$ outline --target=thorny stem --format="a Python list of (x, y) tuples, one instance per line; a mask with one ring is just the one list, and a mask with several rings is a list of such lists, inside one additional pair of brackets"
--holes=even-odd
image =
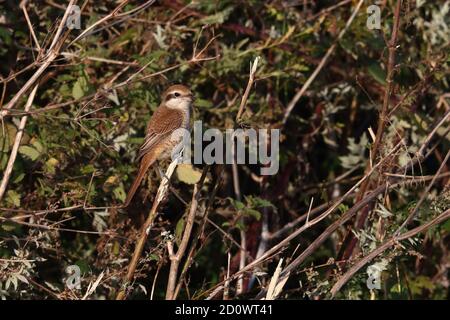
[[(400, 13), (402, 2), (401, 0), (397, 0), (394, 15), (394, 20), (391, 38), (388, 44), (388, 60), (386, 82), (382, 108), (379, 117), (377, 131), (374, 143), (371, 149), (370, 160), (367, 164), (366, 169), (367, 173), (370, 169), (371, 165), (375, 162), (380, 153), (380, 149), (386, 125), (388, 121), (387, 116), (389, 113), (389, 107), (390, 99), (393, 87), (393, 79), (395, 71), (395, 55), (397, 47), (397, 41), (400, 22)], [(358, 241), (353, 232), (348, 231), (347, 239), (344, 240), (344, 245), (347, 244), (344, 249), (342, 256), (337, 258), (340, 260), (348, 260), (352, 255), (354, 249)], [(359, 216), (357, 215), (356, 231), (363, 227), (369, 213), (369, 203), (363, 210)], [(370, 184), (371, 180), (367, 179), (362, 185), (357, 197), (357, 201), (363, 198)]]
[(386, 250), (400, 242), (400, 241), (405, 240), (425, 231), (432, 227), (445, 221), (450, 218), (450, 209), (448, 209), (432, 220), (425, 224), (419, 226), (411, 230), (399, 235), (395, 235), (380, 246), (372, 251), (353, 266), (335, 283), (330, 292), (333, 298), (339, 290), (347, 283), (349, 279), (365, 265)]

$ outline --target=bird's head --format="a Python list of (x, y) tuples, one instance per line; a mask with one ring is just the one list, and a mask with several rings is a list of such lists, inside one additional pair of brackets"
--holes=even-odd
[(194, 98), (192, 91), (187, 87), (183, 85), (173, 85), (168, 88), (163, 94), (163, 100), (166, 106), (170, 108), (185, 110), (189, 109), (193, 102)]

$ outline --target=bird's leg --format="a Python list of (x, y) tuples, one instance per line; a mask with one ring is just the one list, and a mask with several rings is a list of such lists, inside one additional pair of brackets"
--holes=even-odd
[(159, 165), (159, 161), (156, 165), (157, 171), (160, 179), (165, 178), (168, 180), (169, 180), (169, 178), (161, 168)]
[(161, 180), (165, 175), (165, 173), (164, 172), (158, 164), (157, 163), (157, 167), (156, 165), (157, 169), (158, 175)]

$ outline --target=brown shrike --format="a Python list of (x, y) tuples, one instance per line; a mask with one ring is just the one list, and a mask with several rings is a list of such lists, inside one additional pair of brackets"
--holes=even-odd
[(139, 151), (138, 162), (140, 159), (140, 167), (137, 175), (127, 195), (124, 207), (128, 206), (148, 169), (157, 160), (170, 157), (173, 149), (180, 142), (170, 138), (172, 133), (179, 128), (189, 129), (190, 121), (190, 109), (194, 99), (193, 95), (190, 89), (183, 85), (172, 85), (163, 93), (161, 103), (152, 116), (148, 124), (144, 142)]

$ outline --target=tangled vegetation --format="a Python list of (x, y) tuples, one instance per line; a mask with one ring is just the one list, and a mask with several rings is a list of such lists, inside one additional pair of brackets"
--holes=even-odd
[[(133, 0), (111, 1), (5, 1), (0, 1), (0, 151), (0, 298), (5, 299), (332, 299), (449, 299), (450, 252), (449, 123), (450, 113), (449, 1), (400, 0), (284, 1), (232, 1)], [(128, 209), (121, 207), (139, 166), (136, 160), (148, 120), (160, 102), (163, 90), (173, 83), (187, 84), (196, 95), (193, 119), (203, 121), (204, 128), (251, 128), (280, 130), (278, 174), (260, 176), (261, 165), (179, 165), (159, 200), (156, 195), (162, 178), (159, 170), (152, 168)], [(67, 21), (73, 18), (70, 5), (80, 6), (80, 28), (67, 28)], [(380, 11), (380, 28), (369, 28), (369, 20), (374, 17), (374, 3)], [(69, 286), (74, 268), (80, 269), (80, 286)], [(162, 161), (159, 165), (164, 173), (171, 161)]]

